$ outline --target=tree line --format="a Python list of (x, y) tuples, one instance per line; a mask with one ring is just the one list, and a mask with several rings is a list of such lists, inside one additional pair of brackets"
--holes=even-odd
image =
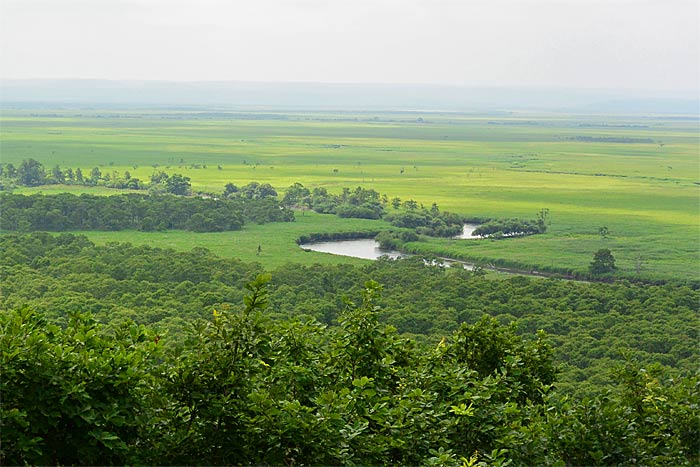
[[(441, 212), (436, 203), (432, 203), (429, 209), (412, 199), (403, 201), (398, 196), (391, 199), (385, 194), (381, 194), (375, 190), (358, 187), (354, 189), (344, 187), (339, 194), (331, 194), (325, 188), (319, 187), (310, 190), (297, 182), (288, 188), (281, 202), (282, 205), (304, 209), (312, 209), (319, 213), (334, 214), (340, 217), (351, 218), (383, 219), (396, 227), (414, 230), (417, 234), (441, 237), (450, 237), (459, 234), (466, 219), (462, 215), (446, 212)], [(388, 211), (389, 206), (393, 208), (393, 212)]]
[(501, 239), (506, 237), (524, 236), (545, 233), (547, 230), (547, 223), (549, 215), (549, 208), (543, 208), (538, 212), (536, 220), (524, 220), (516, 218), (512, 219), (498, 219), (490, 220), (480, 225), (473, 231), (473, 235), (493, 239)]
[(67, 185), (90, 186), (101, 186), (109, 188), (136, 190), (148, 190), (153, 193), (169, 193), (179, 195), (192, 195), (191, 178), (178, 174), (169, 175), (162, 171), (154, 171), (148, 182), (135, 177), (127, 170), (123, 174), (115, 170), (103, 172), (99, 167), (93, 167), (88, 173), (84, 174), (82, 168), (61, 168), (58, 164), (49, 170), (40, 162), (30, 158), (22, 161), (17, 168), (13, 163), (0, 164), (0, 191), (8, 191), (17, 186), (34, 187), (44, 185)]
[[(465, 222), (484, 222), (473, 234), (487, 238), (498, 239), (506, 237), (532, 235), (546, 232), (549, 210), (545, 208), (538, 212), (536, 220), (506, 219), (476, 219), (440, 210), (436, 202), (428, 208), (412, 199), (406, 200), (396, 197), (389, 199), (388, 195), (379, 193), (375, 190), (358, 187), (352, 189), (344, 187), (339, 194), (331, 194), (325, 188), (317, 187), (311, 190), (297, 182), (289, 187), (281, 201), (281, 205), (301, 209), (311, 209), (320, 213), (336, 214), (340, 217), (383, 219), (398, 228), (413, 230), (416, 234), (438, 237), (453, 237), (461, 233)], [(390, 238), (387, 233), (381, 239), (387, 245), (391, 244), (398, 245), (405, 234), (398, 232)], [(389, 212), (388, 207), (394, 208)]]
[(242, 197), (223, 199), (161, 195), (122, 194), (113, 196), (77, 195), (68, 194), (44, 195), (37, 194), (28, 196), (3, 192), (0, 196), (0, 228), (13, 231), (121, 230), (130, 229), (148, 231), (176, 229), (200, 232), (240, 230), (245, 222), (261, 223), (274, 222), (289, 222), (294, 220), (293, 212), (280, 206), (276, 200), (270, 198), (252, 199)]
[[(396, 227), (413, 229), (417, 234), (439, 237), (452, 237), (462, 232), (462, 226), (467, 220), (463, 215), (441, 211), (435, 202), (428, 208), (412, 199), (402, 201), (398, 196), (391, 199), (385, 194), (380, 194), (376, 190), (359, 187), (352, 189), (346, 187), (338, 194), (331, 194), (325, 188), (319, 187), (310, 190), (297, 182), (289, 187), (279, 203), (286, 208), (311, 209), (319, 213), (333, 214), (345, 218), (384, 219)], [(126, 170), (123, 175), (116, 171), (103, 174), (99, 167), (95, 167), (85, 176), (80, 168), (62, 169), (58, 164), (48, 171), (40, 162), (30, 158), (23, 160), (17, 168), (12, 163), (0, 164), (0, 191), (8, 191), (17, 186), (39, 186), (47, 184), (57, 184), (91, 186), (101, 186), (118, 189), (147, 190), (152, 194), (169, 194), (188, 196), (193, 194), (190, 178), (179, 174), (170, 174), (155, 169), (148, 182), (135, 178)], [(514, 219), (508, 220), (493, 220), (479, 227), (474, 233), (483, 237), (498, 238), (544, 233), (547, 227), (540, 218), (536, 221)], [(252, 182), (241, 187), (230, 182), (225, 185), (222, 197), (230, 198), (265, 199), (278, 197), (277, 191), (268, 183)], [(199, 193), (213, 197), (220, 196), (213, 193)], [(395, 212), (387, 212), (388, 205), (393, 208)], [(209, 227), (199, 226), (204, 229)]]

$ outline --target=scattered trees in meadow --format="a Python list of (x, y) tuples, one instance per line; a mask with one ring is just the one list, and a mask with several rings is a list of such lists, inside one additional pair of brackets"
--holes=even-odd
[(65, 185), (100, 186), (118, 189), (141, 190), (149, 190), (154, 193), (169, 193), (179, 195), (191, 195), (191, 189), (190, 178), (177, 174), (169, 175), (161, 171), (154, 172), (150, 179), (150, 183), (146, 183), (134, 177), (126, 170), (123, 175), (116, 171), (102, 173), (99, 167), (93, 167), (86, 177), (80, 168), (73, 169), (71, 168), (63, 169), (57, 164), (48, 172), (40, 162), (30, 158), (22, 161), (18, 169), (12, 164), (0, 165), (0, 188), (7, 190), (16, 186)]

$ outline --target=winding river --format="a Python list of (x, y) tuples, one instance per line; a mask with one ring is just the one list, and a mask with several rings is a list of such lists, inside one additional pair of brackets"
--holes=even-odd
[[(409, 257), (412, 255), (393, 250), (383, 250), (379, 248), (379, 243), (373, 239), (354, 239), (350, 240), (341, 240), (309, 243), (300, 245), (302, 249), (313, 251), (358, 258), (375, 260), (382, 256), (387, 256), (393, 259)], [(478, 226), (471, 224), (465, 224), (462, 233), (454, 238), (457, 239), (474, 239), (478, 237), (472, 237), (472, 232)], [(466, 269), (473, 269), (474, 265), (469, 263), (449, 258), (442, 258), (447, 266), (460, 265)]]
[[(354, 239), (352, 240), (341, 240), (309, 243), (298, 245), (305, 250), (366, 259), (375, 260), (383, 256), (387, 256), (393, 259), (412, 257), (413, 255), (394, 250), (383, 250), (379, 248), (379, 243), (373, 239)], [(588, 279), (581, 279), (571, 276), (567, 277), (555, 273), (543, 272), (532, 270), (522, 270), (510, 268), (489, 266), (489, 269), (510, 274), (515, 274), (542, 277), (548, 277), (555, 276), (561, 279), (588, 282)], [(462, 267), (469, 270), (474, 270), (475, 264), (451, 258), (440, 257), (445, 267)], [(481, 238), (472, 236), (474, 230), (479, 225), (465, 224), (462, 233), (453, 239), (471, 240)]]

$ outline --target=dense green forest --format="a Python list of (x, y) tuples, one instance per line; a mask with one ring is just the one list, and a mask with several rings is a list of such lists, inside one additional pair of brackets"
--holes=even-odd
[(204, 232), (239, 230), (247, 222), (261, 223), (294, 221), (294, 212), (284, 208), (273, 198), (258, 198), (238, 197), (223, 199), (161, 195), (126, 194), (113, 196), (75, 195), (65, 193), (54, 195), (25, 195), (2, 193), (0, 197), (0, 229), (16, 231), (121, 230), (125, 229), (148, 231), (177, 229)]
[[(383, 308), (377, 319), (420, 342), (433, 345), (464, 323), (474, 324), (484, 316), (495, 317), (501, 324), (516, 324), (518, 334), (529, 335), (544, 329), (552, 343), (555, 361), (562, 369), (560, 389), (583, 395), (610, 382), (609, 368), (631, 356), (646, 365), (661, 364), (673, 375), (694, 371), (697, 361), (699, 291), (682, 284), (648, 285), (625, 283), (589, 283), (514, 276), (497, 280), (467, 270), (426, 265), (421, 257), (398, 260), (380, 260), (364, 266), (336, 265), (286, 265), (272, 271), (271, 296), (266, 315), (280, 322), (292, 318), (311, 318), (325, 325), (334, 325), (347, 300), (359, 301), (363, 283), (374, 279), (385, 287), (377, 303)], [(177, 339), (192, 320), (209, 318), (213, 307), (234, 306), (242, 301), (244, 283), (264, 271), (261, 265), (217, 257), (200, 247), (186, 254), (144, 246), (134, 247), (127, 244), (95, 245), (84, 237), (68, 234), (33, 233), (0, 235), (1, 307), (6, 310), (26, 306), (63, 326), (74, 311), (89, 312), (102, 323), (129, 321), (148, 325)]]
[[(616, 386), (600, 395), (578, 401), (556, 395), (556, 366), (544, 332), (524, 339), (492, 318), (483, 317), (472, 325), (465, 323), (433, 345), (422, 345), (380, 322), (379, 284), (370, 280), (362, 286), (360, 300), (342, 306), (332, 327), (306, 317), (279, 321), (268, 318), (267, 275), (247, 284), (242, 306), (215, 306), (207, 320), (198, 319), (178, 338), (120, 319), (101, 326), (84, 314), (72, 313), (63, 327), (53, 324), (51, 319), (23, 308), (0, 315), (0, 356), (2, 367), (2, 460), (4, 464), (134, 464), (411, 465), (694, 465), (699, 461), (698, 376), (671, 378), (660, 368), (646, 370), (631, 360), (615, 369)], [(85, 247), (85, 240), (64, 238), (56, 243), (67, 249)]]

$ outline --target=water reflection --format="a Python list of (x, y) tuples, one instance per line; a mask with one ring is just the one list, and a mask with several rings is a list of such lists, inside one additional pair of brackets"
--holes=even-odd
[(472, 236), (474, 230), (480, 226), (477, 224), (464, 224), (463, 227), (462, 233), (452, 238), (457, 239), (478, 239), (481, 237), (476, 236)]
[(378, 242), (373, 239), (355, 239), (351, 240), (343, 240), (311, 243), (299, 245), (302, 249), (344, 256), (375, 260), (382, 256), (387, 256), (393, 259), (411, 256), (394, 250), (383, 250), (379, 248)]
[[(393, 259), (402, 258), (407, 258), (413, 256), (394, 250), (383, 250), (379, 248), (379, 243), (373, 239), (354, 239), (350, 240), (342, 240), (301, 244), (300, 247), (306, 250), (365, 259), (375, 260), (382, 256), (387, 256)], [(460, 266), (472, 270), (475, 265), (468, 263), (448, 258), (440, 258), (445, 267)]]

